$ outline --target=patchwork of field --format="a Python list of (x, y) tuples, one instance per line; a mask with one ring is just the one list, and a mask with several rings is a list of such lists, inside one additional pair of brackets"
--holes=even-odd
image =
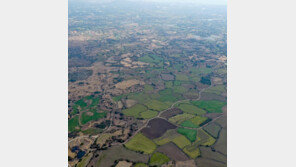
[(152, 166), (160, 166), (170, 161), (170, 160), (166, 155), (159, 152), (155, 152), (155, 154), (154, 152), (150, 158), (149, 165)]
[(131, 161), (137, 162), (148, 163), (149, 157), (148, 155), (142, 154), (132, 151), (129, 150), (121, 146), (114, 146), (109, 149), (102, 152), (97, 159), (98, 160), (94, 160), (95, 164), (93, 164), (93, 166), (100, 167), (106, 167), (111, 166), (113, 165), (115, 160), (123, 159), (127, 159)]
[(162, 136), (167, 130), (171, 129), (175, 129), (176, 127), (175, 125), (163, 119), (159, 118), (155, 118), (155, 119), (150, 120), (147, 127), (143, 128), (141, 131), (145, 136), (151, 139), (154, 139)]
[(160, 117), (162, 117), (168, 119), (172, 117), (183, 113), (183, 111), (181, 109), (177, 108), (172, 108), (170, 109), (169, 109), (161, 114)]

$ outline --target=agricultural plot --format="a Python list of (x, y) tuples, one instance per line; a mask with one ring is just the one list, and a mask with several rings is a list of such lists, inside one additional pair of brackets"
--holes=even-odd
[(200, 150), (198, 146), (199, 145), (193, 144), (191, 145), (186, 146), (183, 150), (187, 155), (193, 159), (195, 159), (197, 157), (201, 155)]
[(190, 145), (191, 143), (186, 137), (176, 132), (178, 131), (175, 130), (168, 130), (164, 135), (156, 139), (154, 139), (154, 142), (158, 145), (163, 145), (168, 143), (171, 142), (175, 143), (180, 149), (183, 149), (186, 145)]
[(201, 99), (199, 100), (208, 101), (215, 100), (223, 102), (226, 102), (227, 100), (228, 99), (224, 96), (212, 93), (208, 93), (202, 92), (201, 95)]
[(191, 114), (198, 115), (202, 115), (206, 113), (206, 111), (191, 104), (183, 103), (182, 103), (178, 105), (178, 109), (179, 108), (186, 113)]
[(123, 147), (118, 145), (119, 146), (114, 146), (106, 150), (102, 151), (102, 153), (100, 154), (96, 163), (94, 166), (99, 167), (108, 167), (113, 165), (115, 160), (124, 159), (130, 160), (130, 161), (134, 162), (138, 162), (147, 163), (149, 159), (149, 156), (147, 155), (138, 153), (127, 149)]
[(141, 112), (140, 115), (141, 118), (148, 119), (156, 117), (158, 114), (158, 112), (156, 111), (150, 110), (146, 110), (148, 111)]
[(198, 164), (198, 167), (227, 167), (227, 164), (224, 164), (220, 162), (214, 161), (214, 160), (201, 157), (200, 157), (196, 159), (196, 164)]
[(151, 139), (154, 139), (162, 136), (167, 130), (171, 129), (175, 129), (176, 127), (176, 126), (165, 120), (160, 118), (156, 118), (151, 120), (150, 120), (147, 126), (148, 127), (143, 128), (141, 131), (145, 136)]
[(196, 140), (196, 136), (197, 132), (196, 130), (192, 129), (179, 128), (178, 127), (177, 132), (183, 135), (188, 138), (191, 142), (194, 142)]
[(95, 111), (91, 112), (86, 112), (82, 113), (81, 118), (81, 124), (83, 124), (83, 125), (91, 121), (95, 121), (100, 119), (106, 117), (107, 112), (106, 114), (106, 112), (99, 113)]
[(170, 142), (166, 144), (159, 147), (158, 147), (156, 151), (160, 152), (166, 155), (171, 159), (175, 161), (184, 161), (189, 160), (189, 159), (184, 152), (173, 143), (171, 142)]
[(159, 152), (155, 152), (151, 157), (149, 163), (150, 166), (157, 166), (159, 167), (164, 164), (170, 161), (170, 160), (166, 155)]
[(161, 102), (156, 100), (152, 100), (144, 104), (148, 107), (148, 108), (156, 111), (161, 111), (166, 109), (170, 107), (170, 104)]
[(79, 116), (76, 116), (72, 118), (68, 121), (68, 130), (71, 132), (75, 130), (75, 128), (79, 126)]
[(134, 151), (138, 151), (142, 152), (146, 154), (150, 154), (153, 153), (156, 148), (156, 144), (152, 141), (143, 135), (144, 134), (139, 133), (135, 135), (129, 142), (125, 144), (125, 147), (129, 149)]
[(213, 123), (210, 123), (210, 124), (204, 127), (203, 129), (207, 132), (212, 136), (217, 139), (220, 131), (221, 129), (221, 127)]
[(209, 101), (194, 101), (191, 103), (198, 107), (203, 109), (210, 113), (222, 113), (223, 111), (222, 112), (222, 107), (226, 105), (226, 102), (217, 101), (213, 100)]
[(77, 167), (86, 167), (86, 166), (90, 160), (92, 156), (92, 153), (90, 153), (82, 159), (77, 165)]
[(205, 146), (209, 146), (213, 145), (216, 141), (217, 140), (203, 130), (201, 129), (199, 129), (197, 133), (197, 138), (198, 138), (195, 143), (199, 145)]
[(216, 85), (218, 86), (214, 86), (205, 90), (204, 92), (207, 93), (211, 93), (219, 95), (221, 95), (221, 94), (226, 92), (226, 86), (224, 85)]
[(135, 105), (130, 108), (123, 110), (122, 109), (122, 113), (128, 116), (132, 116), (136, 118), (140, 117), (140, 113), (143, 112), (147, 111), (147, 107), (143, 105), (139, 104), (137, 104)]
[(219, 137), (217, 141), (214, 145), (215, 150), (220, 152), (224, 154), (225, 155), (227, 155), (227, 131), (224, 127), (220, 132)]
[(208, 119), (207, 117), (197, 116), (195, 117), (194, 117), (181, 123), (182, 128), (183, 127), (196, 128), (205, 123), (205, 121), (206, 123)]
[(147, 164), (143, 163), (137, 163), (133, 166), (136, 167), (149, 167)]
[(185, 121), (194, 117), (194, 115), (189, 114), (185, 113), (183, 114), (177, 115), (173, 117), (169, 118), (169, 121), (175, 124), (180, 124)]
[(158, 100), (162, 102), (174, 102), (180, 99), (182, 99), (182, 96), (179, 94), (174, 93), (173, 90), (174, 89), (168, 88), (166, 89), (160, 90), (159, 93), (159, 97), (157, 97), (157, 101)]
[(150, 100), (149, 94), (146, 94), (142, 92), (140, 93), (131, 93), (127, 95), (127, 98), (130, 99), (135, 100), (140, 103), (143, 104), (149, 100)]
[(207, 147), (201, 146), (200, 149), (201, 153), (201, 157), (204, 158), (211, 159), (217, 162), (219, 162), (225, 164), (227, 163), (227, 157), (224, 155), (218, 152), (215, 151), (211, 151), (213, 150), (209, 147)]
[(183, 81), (188, 81), (189, 80), (187, 76), (188, 75), (182, 74), (176, 74), (176, 80)]
[(183, 113), (183, 111), (178, 108), (173, 108), (169, 109), (162, 113), (160, 116), (161, 117), (168, 119), (175, 116)]

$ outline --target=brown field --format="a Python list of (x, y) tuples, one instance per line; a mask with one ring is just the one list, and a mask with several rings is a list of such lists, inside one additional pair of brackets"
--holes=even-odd
[(174, 143), (170, 142), (157, 148), (157, 151), (165, 154), (172, 160), (179, 161), (184, 161), (189, 160), (189, 159), (184, 152), (177, 147)]
[[(176, 163), (176, 167), (196, 167), (196, 165), (194, 161), (195, 160), (190, 160), (186, 161), (177, 161)], [(209, 166), (207, 167), (211, 167), (213, 166)]]
[(181, 109), (177, 108), (172, 108), (170, 109), (169, 109), (161, 114), (160, 117), (162, 117), (168, 119), (171, 117), (184, 113), (183, 112)]
[(114, 167), (131, 167), (132, 165), (132, 163), (131, 162), (123, 161), (119, 161), (117, 165)]
[(174, 80), (174, 76), (169, 74), (161, 74), (161, 78), (166, 81), (173, 80)]
[(214, 123), (211, 123), (209, 124), (203, 128), (204, 130), (212, 136), (216, 138), (216, 140), (218, 136), (221, 129), (222, 128)]
[(206, 93), (202, 92), (201, 95), (201, 100), (216, 100), (225, 102), (227, 99), (226, 97), (212, 93)]
[(197, 158), (196, 161), (197, 166), (200, 167), (227, 167), (227, 164), (219, 163), (221, 162), (214, 161), (210, 159), (204, 158)]
[(134, 79), (130, 79), (132, 80), (123, 81), (116, 84), (115, 87), (119, 89), (123, 89), (123, 90), (128, 88), (134, 85), (141, 84), (141, 85), (145, 84), (141, 81)]
[(215, 150), (225, 155), (227, 155), (227, 131), (224, 127), (221, 131), (218, 139), (214, 145)]
[(216, 152), (212, 151), (213, 150), (209, 147), (202, 147), (204, 146), (200, 147), (201, 154), (201, 158), (205, 158), (210, 159), (214, 161), (219, 162), (223, 164), (226, 164), (227, 162), (227, 156), (224, 155), (219, 153), (220, 152)]
[(157, 118), (150, 120), (147, 126), (143, 129), (141, 131), (145, 136), (151, 139), (154, 139), (162, 136), (167, 130), (171, 129), (175, 129), (176, 127), (176, 126), (165, 120), (160, 118)]
[(88, 165), (89, 167), (93, 166), (100, 167), (108, 167), (113, 165), (115, 160), (123, 159), (127, 159), (134, 162), (140, 162), (147, 163), (149, 159), (149, 156), (144, 154), (137, 153), (133, 151), (131, 151), (123, 147), (118, 145), (119, 146), (114, 146), (105, 150), (95, 159)]

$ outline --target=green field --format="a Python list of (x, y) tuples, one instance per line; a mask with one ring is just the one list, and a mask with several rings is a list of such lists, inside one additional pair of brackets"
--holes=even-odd
[(203, 109), (210, 113), (222, 113), (223, 111), (222, 112), (222, 107), (226, 105), (226, 102), (217, 101), (215, 100), (205, 101), (201, 100), (203, 101), (194, 101), (191, 103), (198, 107)]
[(138, 101), (138, 102), (143, 104), (144, 103), (148, 101), (149, 100), (150, 100), (149, 94), (146, 94), (142, 92), (140, 93), (131, 93), (127, 95), (128, 99), (132, 99)]
[(75, 130), (76, 129), (74, 128), (79, 126), (79, 116), (76, 116), (74, 117), (69, 120), (68, 121), (68, 130), (71, 132)]
[(199, 145), (207, 146), (211, 146), (212, 145), (216, 142), (215, 138), (214, 138), (206, 132), (204, 130), (200, 129), (199, 129), (197, 133), (197, 138), (198, 138), (195, 143)]
[(77, 167), (86, 167), (87, 164), (90, 160), (92, 156), (92, 153), (89, 154), (82, 159), (77, 165)]
[(226, 92), (226, 86), (224, 85), (216, 85), (218, 86), (214, 86), (205, 90), (204, 92), (207, 93), (211, 93), (215, 94), (220, 95), (224, 92)]
[(179, 104), (178, 107), (180, 109), (186, 113), (191, 114), (198, 115), (202, 115), (206, 113), (206, 111), (191, 104), (183, 103), (181, 104)]
[(158, 114), (158, 112), (157, 111), (147, 110), (148, 111), (141, 112), (140, 115), (141, 118), (148, 119), (156, 117)]
[(152, 100), (150, 101), (149, 101), (146, 103), (145, 104), (148, 108), (153, 110), (160, 111), (164, 110), (170, 107), (170, 104), (168, 103), (161, 102), (156, 100)]
[(90, 128), (81, 132), (86, 135), (97, 135), (97, 134), (102, 132), (104, 130), (97, 128)]
[(112, 98), (115, 102), (116, 100), (116, 102), (121, 100), (121, 99), (126, 97), (128, 95), (123, 94), (122, 95), (116, 96)]
[(170, 161), (170, 160), (166, 155), (159, 152), (155, 152), (151, 157), (149, 163), (150, 166), (160, 166)]
[(196, 128), (197, 128), (200, 126), (196, 125), (189, 120), (187, 120), (181, 123), (182, 128), (183, 127)]
[(153, 153), (156, 148), (156, 144), (152, 141), (143, 135), (144, 134), (139, 133), (135, 135), (129, 142), (125, 144), (125, 147), (131, 150), (136, 151), (144, 152), (145, 154), (149, 154)]
[(169, 121), (175, 124), (179, 124), (185, 121), (186, 120), (187, 120), (194, 117), (194, 115), (185, 113), (184, 114), (180, 114), (173, 117), (169, 118)]
[(136, 167), (149, 167), (147, 164), (143, 163), (137, 163), (133, 166)]
[(185, 153), (193, 159), (194, 159), (199, 156), (200, 156), (201, 152), (200, 154), (200, 148), (199, 150), (198, 146), (193, 144), (193, 145), (186, 146), (183, 150)]
[(162, 102), (174, 102), (182, 98), (182, 96), (180, 94), (176, 93), (173, 92), (173, 89), (169, 88), (165, 88), (167, 89), (164, 89), (160, 91), (159, 92), (159, 97), (156, 99)]
[(144, 91), (145, 93), (149, 93), (153, 91), (154, 89), (152, 85), (146, 85), (148, 84), (144, 85)]
[(105, 117), (107, 113), (106, 112), (100, 113), (99, 113), (95, 111), (90, 112), (94, 115), (88, 115), (87, 112), (82, 113), (81, 118), (81, 124), (83, 124), (83, 125), (91, 121), (95, 121)]
[(175, 77), (176, 75), (176, 79), (174, 80), (187, 81), (189, 80), (187, 76), (188, 75), (182, 74), (176, 74)]
[(207, 117), (197, 116), (189, 120), (192, 122), (192, 123), (198, 126), (199, 126), (203, 123), (209, 119)]
[(136, 118), (140, 117), (140, 113), (143, 112), (147, 111), (147, 107), (144, 107), (146, 106), (139, 104), (137, 104), (135, 105), (130, 108), (123, 110), (122, 109), (122, 113), (128, 116), (132, 116)]
[(179, 128), (178, 127), (177, 132), (183, 135), (188, 138), (191, 142), (194, 142), (196, 140), (196, 136), (197, 132), (196, 130), (192, 129)]
[(156, 139), (154, 139), (155, 143), (158, 145), (163, 145), (167, 143), (172, 142), (176, 144), (180, 149), (183, 149), (186, 145), (190, 145), (191, 143), (186, 137), (176, 132), (176, 130), (168, 130), (164, 135)]

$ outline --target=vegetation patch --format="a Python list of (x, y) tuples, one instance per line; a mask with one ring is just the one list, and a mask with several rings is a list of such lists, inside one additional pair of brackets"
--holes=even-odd
[(142, 152), (146, 154), (150, 154), (153, 153), (156, 148), (156, 144), (152, 141), (143, 135), (144, 134), (139, 133), (135, 135), (129, 142), (125, 144), (125, 147), (129, 149), (134, 151), (138, 151)]
[(160, 166), (170, 161), (170, 159), (165, 155), (159, 152), (155, 152), (151, 157), (149, 163), (150, 166)]
[(107, 112), (106, 114), (106, 112), (98, 113), (97, 111), (93, 111), (92, 113), (91, 111), (92, 115), (87, 114), (87, 112), (82, 113), (81, 118), (81, 124), (83, 124), (83, 125), (91, 121), (95, 121), (100, 119), (106, 117)]
[(200, 150), (198, 146), (193, 144), (193, 145), (186, 146), (183, 150), (185, 153), (193, 159), (194, 159), (199, 156), (200, 156), (201, 152), (200, 154)]
[(190, 114), (201, 115), (205, 114), (206, 112), (206, 111), (191, 104), (183, 103), (181, 104), (179, 104), (178, 107), (179, 108), (186, 113)]
[(136, 118), (140, 117), (140, 113), (143, 112), (147, 111), (147, 107), (144, 107), (146, 106), (139, 104), (137, 104), (135, 105), (130, 108), (123, 110), (122, 113), (128, 116), (132, 116)]
[(194, 117), (194, 115), (185, 113), (183, 114), (177, 115), (173, 117), (169, 118), (169, 121), (175, 124), (179, 124), (186, 120), (190, 119)]
[(146, 110), (148, 111), (141, 112), (140, 115), (141, 118), (148, 119), (156, 117), (158, 114), (158, 112), (156, 111), (150, 110)]
[(136, 167), (149, 167), (147, 164), (143, 163), (137, 163), (133, 166)]
[(215, 94), (220, 95), (225, 92), (226, 92), (226, 86), (224, 85), (216, 85), (218, 86), (214, 86), (205, 90), (204, 92), (207, 93), (211, 93)]
[(197, 131), (193, 129), (179, 128), (178, 127), (177, 132), (183, 135), (188, 138), (191, 142), (193, 142), (197, 139), (196, 138)]
[(191, 103), (198, 107), (203, 109), (210, 113), (222, 113), (223, 111), (222, 112), (222, 107), (226, 105), (226, 102), (224, 102), (213, 100), (209, 101), (205, 101), (201, 100), (203, 101), (194, 101)]
[(156, 139), (154, 139), (155, 143), (158, 145), (163, 145), (168, 143), (171, 142), (175, 143), (180, 149), (184, 148), (186, 145), (190, 145), (191, 143), (186, 137), (176, 132), (176, 130), (168, 130), (164, 135)]
[(75, 128), (79, 126), (79, 116), (76, 116), (72, 118), (68, 121), (68, 130), (71, 132), (75, 130)]
[(161, 102), (156, 100), (153, 100), (149, 101), (147, 104), (146, 102), (146, 106), (150, 109), (158, 111), (161, 111), (166, 109), (169, 108), (170, 105), (167, 103)]

